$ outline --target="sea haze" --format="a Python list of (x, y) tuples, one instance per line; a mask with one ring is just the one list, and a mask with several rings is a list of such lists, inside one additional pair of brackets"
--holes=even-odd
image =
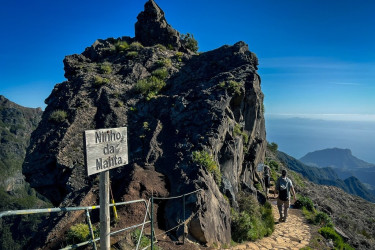
[(375, 163), (375, 156), (374, 152), (375, 144), (375, 121), (338, 121), (322, 120), (302, 118), (276, 118), (268, 117), (266, 120), (267, 142), (274, 142), (278, 144), (280, 150), (296, 158), (300, 158), (309, 152), (329, 148), (346, 148), (351, 149), (354, 156), (370, 163)]

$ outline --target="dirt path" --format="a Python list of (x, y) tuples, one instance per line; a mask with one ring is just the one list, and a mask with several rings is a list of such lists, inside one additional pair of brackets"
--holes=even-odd
[(275, 226), (275, 230), (272, 235), (259, 240), (255, 242), (244, 243), (235, 247), (230, 248), (234, 250), (247, 249), (261, 250), (266, 249), (295, 249), (297, 250), (304, 247), (308, 245), (311, 237), (310, 228), (302, 214), (301, 210), (297, 209), (289, 209), (288, 221), (280, 223), (278, 221), (279, 217), (278, 210), (276, 205), (276, 200), (271, 200), (273, 208), (273, 212), (276, 222)]

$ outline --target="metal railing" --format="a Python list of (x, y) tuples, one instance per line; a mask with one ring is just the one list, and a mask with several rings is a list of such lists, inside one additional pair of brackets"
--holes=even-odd
[[(151, 249), (153, 250), (153, 245), (156, 241), (157, 243), (157, 237), (167, 233), (177, 228), (178, 228), (186, 223), (185, 204), (185, 197), (198, 192), (203, 190), (201, 189), (199, 189), (188, 193), (177, 196), (169, 197), (158, 197), (150, 196), (152, 197), (148, 200), (151, 201), (151, 208), (153, 208), (154, 199), (155, 200), (166, 200), (177, 199), (182, 198), (183, 206), (182, 204), (183, 211), (182, 216), (183, 214), (182, 222), (178, 224), (174, 227), (170, 229), (169, 229), (164, 232), (160, 234), (155, 236), (154, 234), (153, 215), (153, 209), (151, 209)], [(185, 235), (183, 232), (183, 245), (185, 242)], [(154, 240), (155, 237), (155, 242)]]
[[(141, 227), (141, 231), (138, 239), (136, 249), (138, 250), (139, 248), (145, 225), (150, 223), (151, 227), (151, 244), (142, 249), (145, 249), (151, 247), (152, 250), (155, 242), (157, 242), (157, 237), (167, 233), (185, 224), (186, 220), (185, 197), (203, 190), (199, 189), (194, 191), (184, 194), (178, 196), (170, 197), (155, 197), (151, 196), (148, 201), (142, 199), (130, 201), (121, 202), (108, 205), (111, 207), (118, 206), (127, 205), (140, 202), (144, 203), (146, 209), (144, 218), (143, 223), (127, 227), (114, 232), (110, 232), (110, 236), (132, 229), (139, 227)], [(165, 200), (178, 199), (182, 198), (183, 217), (181, 223), (174, 227), (165, 231), (165, 232), (155, 235), (154, 222), (154, 214), (153, 210), (154, 200)], [(69, 207), (53, 208), (37, 209), (15, 210), (0, 212), (0, 219), (5, 216), (20, 215), (24, 215), (44, 213), (49, 213), (68, 212), (84, 210), (86, 214), (86, 220), (89, 227), (91, 239), (87, 241), (76, 244), (70, 245), (61, 249), (73, 249), (85, 245), (92, 244), (94, 249), (97, 250), (96, 242), (100, 240), (100, 238), (95, 238), (91, 221), (89, 210), (100, 209), (100, 206), (94, 205), (95, 206), (77, 207)], [(185, 235), (183, 232), (183, 244), (185, 241)], [(151, 214), (149, 210), (151, 206)], [(148, 216), (150, 220), (147, 220), (147, 216)]]
[[(61, 249), (73, 249), (82, 246), (87, 245), (91, 243), (94, 249), (97, 250), (96, 242), (101, 238), (95, 238), (93, 231), (89, 210), (100, 209), (99, 204), (98, 206), (94, 205), (95, 206), (77, 207), (69, 207), (55, 208), (37, 209), (15, 210), (0, 212), (0, 218), (7, 216), (18, 215), (23, 215), (45, 213), (49, 213), (68, 212), (84, 210), (86, 211), (86, 220), (89, 226), (90, 234), (91, 239), (87, 241), (76, 244), (70, 245)], [(119, 230), (114, 232), (111, 232), (110, 235), (114, 235), (118, 233), (138, 227), (143, 226), (151, 222), (150, 220), (146, 221), (148, 215), (149, 215), (148, 210), (149, 204), (143, 199), (139, 199), (141, 200), (137, 200), (121, 202), (109, 205), (110, 207), (115, 206), (127, 205), (135, 203), (144, 202), (146, 210), (143, 223), (125, 228)], [(140, 234), (138, 241), (139, 243), (141, 238), (142, 234)]]

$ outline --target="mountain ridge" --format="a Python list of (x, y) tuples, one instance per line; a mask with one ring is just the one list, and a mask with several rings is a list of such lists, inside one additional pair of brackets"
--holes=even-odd
[(334, 186), (338, 187), (351, 194), (359, 196), (371, 202), (375, 202), (375, 197), (372, 192), (363, 185), (358, 178), (354, 177), (349, 177), (344, 180), (340, 179), (338, 175), (334, 169), (329, 167), (319, 168), (304, 164), (304, 163), (278, 150), (277, 156), (281, 162), (285, 163), (291, 169), (301, 174), (309, 180), (317, 184)]
[(330, 148), (332, 149), (326, 149), (314, 151), (307, 154), (299, 160), (303, 162), (308, 165), (315, 166), (320, 168), (326, 166), (332, 166), (337, 174), (341, 179), (345, 179), (351, 176), (358, 178), (361, 182), (365, 184), (370, 191), (375, 195), (375, 164), (369, 163), (352, 155), (351, 149)]
[(350, 149), (332, 148), (328, 148), (326, 149), (318, 150), (308, 153), (304, 156), (300, 158), (300, 162), (301, 161), (307, 164), (314, 164), (320, 167), (329, 167), (345, 169), (367, 168), (371, 167), (375, 167), (375, 164), (369, 163), (354, 156), (353, 155)]

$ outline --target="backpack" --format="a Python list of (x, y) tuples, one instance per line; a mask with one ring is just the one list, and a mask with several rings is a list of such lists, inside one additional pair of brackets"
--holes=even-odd
[(280, 185), (279, 188), (279, 199), (283, 201), (288, 201), (289, 199), (288, 195), (287, 186), (283, 185)]

